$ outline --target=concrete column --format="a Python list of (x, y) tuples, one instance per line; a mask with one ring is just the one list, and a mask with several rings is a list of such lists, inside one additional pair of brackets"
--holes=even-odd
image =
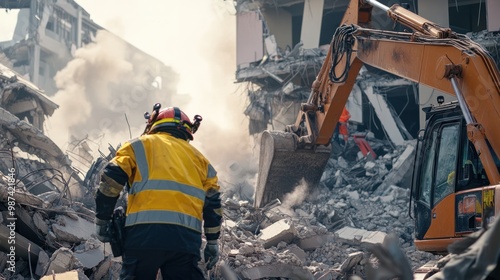
[(323, 14), (324, 0), (305, 0), (304, 7), (302, 24), (301, 35), (301, 40), (303, 43), (303, 48), (306, 49), (316, 48), (319, 47), (319, 43), (320, 37), (322, 20)]
[(30, 67), (29, 71), (30, 79), (35, 85), (39, 86), (39, 75), (40, 57), (40, 53), (39, 38), (33, 38), (32, 36), (38, 33), (34, 31), (38, 28), (39, 23), (34, 21), (37, 21), (37, 11), (35, 10), (36, 4), (36, 0), (32, 0), (30, 7), (30, 13), (29, 18), (30, 26), (29, 33), (30, 39), (34, 40), (34, 44), (30, 48), (30, 53), (31, 57), (30, 62)]
[[(443, 27), (449, 27), (448, 0), (418, 0), (418, 14), (423, 17)], [(456, 99), (455, 97), (446, 93), (442, 92), (421, 84), (419, 84), (419, 105), (420, 109), (426, 107), (432, 104), (437, 105), (437, 96), (441, 95), (445, 97), (445, 102), (449, 102)], [(420, 110), (420, 128), (423, 128), (425, 125), (425, 114)]]
[(79, 5), (77, 11), (77, 15), (76, 38), (76, 47), (77, 49), (82, 47), (82, 9)]
[(497, 16), (500, 12), (500, 1), (496, 0), (486, 0), (486, 7), (487, 25), (487, 29), (491, 32), (500, 30), (500, 17)]

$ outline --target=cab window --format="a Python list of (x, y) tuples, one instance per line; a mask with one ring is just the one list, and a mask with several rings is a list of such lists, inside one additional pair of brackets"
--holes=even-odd
[(458, 150), (460, 137), (460, 123), (456, 123), (443, 126), (440, 132), (438, 141), (439, 145), (437, 156), (437, 160), (435, 174), (434, 201), (434, 205), (446, 196), (454, 192), (456, 181), (456, 170), (458, 154)]
[(431, 189), (432, 183), (434, 162), (437, 136), (438, 134), (436, 129), (432, 133), (430, 142), (426, 146), (424, 152), (424, 161), (422, 166), (422, 170), (420, 175), (419, 198), (420, 201), (430, 205)]
[[(465, 190), (473, 188), (478, 187), (486, 186), (490, 184), (486, 174), (486, 172), (482, 164), (474, 146), (468, 139), (466, 134), (466, 130), (464, 128), (463, 136), (464, 142), (462, 146), (462, 150), (461, 157), (459, 163), (458, 173), (459, 175), (457, 183), (457, 191)], [(490, 151), (492, 155), (498, 169), (500, 170), (500, 161), (493, 150), (490, 145)]]

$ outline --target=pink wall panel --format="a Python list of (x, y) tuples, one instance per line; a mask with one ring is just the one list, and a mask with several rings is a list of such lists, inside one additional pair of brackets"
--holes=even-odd
[(237, 65), (242, 65), (261, 60), (264, 54), (263, 33), (263, 24), (258, 12), (239, 12), (237, 16)]

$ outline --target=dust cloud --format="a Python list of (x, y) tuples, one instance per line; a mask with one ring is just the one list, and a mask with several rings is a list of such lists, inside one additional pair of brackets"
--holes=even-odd
[(248, 133), (248, 120), (243, 114), (246, 101), (246, 92), (242, 92), (238, 85), (234, 83), (236, 64), (236, 39), (235, 30), (236, 24), (234, 15), (224, 14), (214, 17), (212, 24), (208, 27), (200, 38), (199, 46), (201, 46), (198, 61), (202, 62), (197, 70), (193, 80), (196, 84), (196, 89), (191, 94), (191, 102), (185, 106), (185, 111), (191, 115), (196, 114), (202, 115), (204, 119), (192, 143), (209, 158), (218, 172), (223, 188), (235, 190), (236, 198), (247, 199), (252, 196), (256, 177), (258, 160), (254, 155), (258, 155), (253, 139)]
[[(106, 31), (98, 31), (95, 41), (75, 51), (73, 60), (68, 63), (63, 69), (56, 74), (54, 79), (59, 90), (52, 99), (60, 106), (48, 121), (47, 130), (48, 135), (64, 150), (68, 151), (68, 146), (70, 142), (85, 140), (96, 157), (98, 149), (107, 154), (107, 145), (116, 146), (124, 141), (139, 135), (144, 126), (145, 120), (143, 116), (162, 95), (172, 94), (174, 89), (166, 87), (160, 88), (154, 82), (159, 70), (157, 65), (147, 64), (147, 57), (135, 51), (133, 47), (125, 43), (114, 35)], [(172, 81), (164, 81), (163, 85), (176, 83), (176, 74), (171, 68), (168, 77), (172, 77)]]
[(306, 197), (310, 196), (309, 187), (307, 183), (304, 179), (301, 179), (299, 183), (294, 189), (292, 192), (286, 194), (283, 199), (282, 203), (279, 208), (281, 211), (291, 216), (295, 216), (294, 215), (293, 207), (302, 204), (306, 198)]
[[(145, 111), (151, 111), (153, 104), (158, 102), (165, 106), (178, 106), (191, 118), (196, 114), (202, 115), (203, 120), (192, 144), (207, 156), (218, 172), (222, 188), (230, 193), (239, 192), (244, 199), (252, 196), (258, 161), (253, 139), (248, 133), (248, 121), (243, 112), (247, 101), (245, 92), (240, 89), (240, 85), (234, 83), (236, 66), (236, 16), (214, 5), (201, 9), (189, 9), (190, 19), (199, 19), (197, 32), (188, 34), (191, 41), (181, 43), (171, 40), (172, 44), (163, 50), (171, 56), (158, 58), (168, 67), (168, 73), (159, 73), (158, 65), (146, 64), (147, 60), (131, 47), (107, 31), (99, 31), (93, 43), (75, 51), (73, 60), (55, 77), (58, 90), (53, 99), (60, 107), (48, 121), (47, 133), (63, 150), (67, 150), (70, 142), (86, 139), (95, 156), (98, 149), (107, 154), (108, 143), (113, 146), (140, 135), (145, 125), (143, 115)], [(191, 50), (190, 54), (178, 59), (185, 50)], [(159, 75), (164, 78), (160, 82), (156, 81)], [(191, 6), (191, 4), (182, 2), (182, 5)]]

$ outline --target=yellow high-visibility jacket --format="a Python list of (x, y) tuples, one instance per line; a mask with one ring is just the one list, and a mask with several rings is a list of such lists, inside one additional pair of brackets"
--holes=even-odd
[[(128, 193), (128, 199), (126, 215), (126, 228), (139, 225), (160, 224), (178, 226), (195, 231), (201, 234), (203, 226), (208, 240), (215, 239), (219, 237), (222, 212), (221, 207), (218, 180), (216, 171), (205, 157), (187, 141), (173, 136), (167, 133), (157, 133), (139, 137), (122, 145), (115, 156), (104, 170), (99, 191), (107, 197), (118, 197), (124, 183), (122, 178), (127, 177)], [(103, 212), (111, 213), (112, 209), (103, 209), (104, 207), (97, 207), (96, 216), (103, 215)]]

